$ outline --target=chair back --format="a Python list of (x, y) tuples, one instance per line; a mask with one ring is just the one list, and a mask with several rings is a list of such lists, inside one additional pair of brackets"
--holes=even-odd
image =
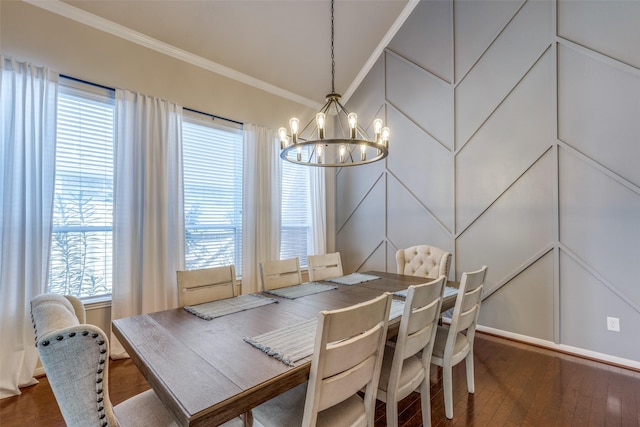
[(487, 266), (483, 266), (481, 269), (473, 272), (465, 272), (462, 276), (455, 304), (444, 353), (446, 358), (446, 354), (453, 354), (456, 338), (459, 333), (466, 331), (466, 337), (470, 348), (473, 348), (473, 344), (476, 326), (479, 314), (482, 298), (483, 287), (487, 270)]
[(235, 271), (234, 265), (229, 265), (225, 266), (185, 271), (177, 271), (178, 295), (179, 307), (194, 305), (233, 297), (237, 295)]
[(366, 414), (368, 425), (373, 426), (375, 406), (375, 399), (386, 338), (389, 315), (392, 297), (390, 293), (386, 293), (369, 301), (341, 309), (320, 312), (318, 319), (318, 326), (306, 398), (302, 426), (315, 425), (319, 412), (338, 404), (357, 394), (361, 389), (365, 389), (363, 414)]
[(302, 277), (298, 257), (281, 260), (260, 262), (260, 268), (261, 278), (263, 286), (263, 290), (271, 290), (289, 286), (297, 285), (302, 283)]
[(339, 252), (333, 253), (308, 256), (309, 270), (309, 281), (316, 281), (331, 278), (339, 277), (343, 275), (343, 270), (341, 261), (341, 257)]
[(407, 296), (397, 338), (389, 383), (391, 388), (399, 382), (404, 360), (422, 351), (423, 366), (429, 367), (431, 355), (439, 318), (446, 281), (446, 277), (442, 275), (437, 279), (421, 285), (413, 285), (408, 288)]
[(107, 338), (101, 329), (92, 325), (80, 323), (75, 310), (83, 305), (76, 297), (53, 294), (43, 294), (31, 299), (31, 312), (36, 338), (36, 346), (49, 383), (67, 426), (72, 427), (103, 426), (117, 426), (108, 391), (108, 368), (109, 346)]
[(448, 277), (451, 261), (451, 253), (439, 248), (428, 245), (418, 245), (403, 249), (399, 249), (396, 254), (397, 268), (397, 273), (407, 275), (423, 277), (435, 279), (442, 275)]

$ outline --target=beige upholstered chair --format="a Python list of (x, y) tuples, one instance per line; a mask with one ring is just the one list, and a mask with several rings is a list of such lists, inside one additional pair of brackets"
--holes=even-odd
[(486, 277), (487, 267), (483, 266), (480, 270), (472, 272), (465, 272), (462, 276), (456, 301), (453, 311), (450, 327), (439, 326), (436, 335), (431, 362), (443, 368), (443, 382), (445, 405), (445, 414), (450, 420), (453, 416), (452, 367), (465, 359), (468, 393), (474, 393), (474, 375), (473, 348), (476, 326), (482, 298), (483, 285)]
[(67, 426), (85, 427), (90, 426), (177, 426), (172, 417), (152, 390), (141, 393), (113, 407), (109, 397), (108, 371), (109, 345), (107, 338), (103, 331), (96, 326), (80, 323), (74, 307), (79, 307), (80, 301), (73, 297), (66, 297), (54, 294), (44, 294), (34, 298), (31, 302), (31, 313), (36, 335), (36, 343), (42, 364)]
[(260, 262), (260, 268), (261, 278), (263, 286), (263, 290), (271, 290), (289, 286), (297, 285), (302, 283), (302, 277), (298, 257), (281, 260)]
[(309, 272), (309, 281), (316, 281), (331, 278), (339, 277), (343, 275), (343, 270), (339, 251), (334, 253), (308, 256)]
[(409, 286), (395, 346), (387, 344), (385, 351), (378, 389), (377, 399), (386, 402), (386, 408), (387, 426), (398, 427), (398, 402), (417, 390), (421, 392), (421, 404), (423, 423), (425, 427), (431, 425), (430, 393), (430, 373), (431, 355), (441, 308), (443, 293), (447, 277), (441, 275), (438, 279), (424, 284)]
[[(391, 294), (386, 293), (369, 301), (346, 308), (330, 311), (322, 311), (318, 317), (318, 324), (309, 381), (286, 392), (253, 409), (254, 418), (264, 426), (290, 427), (311, 426), (366, 426), (373, 427), (376, 396), (391, 302)], [(364, 388), (364, 398), (357, 394)]]
[(234, 297), (238, 294), (236, 279), (235, 274), (235, 269), (233, 265), (226, 266), (184, 271), (177, 271), (178, 295), (179, 307), (187, 306)]
[(427, 245), (419, 245), (403, 249), (399, 249), (396, 254), (397, 268), (397, 273), (407, 275), (425, 277), (434, 279), (442, 275), (448, 277), (451, 261), (451, 253), (445, 251), (436, 247)]

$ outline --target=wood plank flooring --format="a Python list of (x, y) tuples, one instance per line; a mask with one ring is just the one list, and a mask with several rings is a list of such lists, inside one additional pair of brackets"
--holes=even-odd
[[(454, 369), (454, 419), (445, 419), (441, 370), (433, 365), (431, 374), (432, 426), (640, 426), (640, 373), (483, 334), (477, 334), (475, 346), (475, 391), (473, 395), (467, 393), (464, 363), (458, 364)], [(21, 427), (33, 425), (57, 427), (65, 425), (45, 376), (38, 385), (22, 389), (22, 395), (0, 400), (0, 427)], [(114, 405), (150, 387), (130, 360), (111, 361), (110, 370), (110, 395)], [(401, 402), (399, 427), (422, 427), (419, 393), (414, 393)], [(379, 402), (376, 408), (376, 427), (385, 426), (385, 405)]]

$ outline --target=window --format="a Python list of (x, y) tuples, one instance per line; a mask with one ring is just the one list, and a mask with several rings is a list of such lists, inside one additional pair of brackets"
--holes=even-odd
[(307, 256), (310, 251), (310, 193), (309, 189), (310, 171), (309, 167), (294, 164), (283, 160), (281, 171), (282, 176), (281, 217), (281, 238), (280, 259), (299, 257), (301, 267), (308, 267)]
[(56, 165), (52, 236), (48, 290), (55, 293), (75, 295), (79, 297), (91, 297), (111, 294), (113, 175), (114, 106), (112, 91), (61, 79), (58, 97)]
[[(56, 168), (52, 237), (48, 287), (49, 292), (74, 295), (81, 298), (109, 296), (112, 288), (112, 237), (115, 107), (113, 90), (61, 78), (58, 100)], [(185, 110), (183, 121), (183, 155), (185, 234), (185, 269), (194, 269), (234, 264), (238, 278), (242, 273), (242, 224), (243, 138), (241, 124), (219, 124), (220, 120), (213, 121), (211, 117)], [(306, 267), (310, 238), (309, 168), (282, 162), (282, 205), (281, 258), (300, 257), (301, 265)]]
[(184, 176), (185, 246), (186, 270), (235, 264), (237, 277), (242, 275), (242, 187), (243, 165), (243, 135), (239, 126), (225, 126), (214, 124), (211, 118), (203, 115), (185, 112), (183, 123), (183, 160)]

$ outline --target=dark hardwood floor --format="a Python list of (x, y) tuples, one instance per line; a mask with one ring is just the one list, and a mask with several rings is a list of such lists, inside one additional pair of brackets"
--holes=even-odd
[[(433, 365), (431, 378), (432, 426), (640, 426), (640, 373), (479, 333), (475, 345), (475, 377), (476, 389), (473, 395), (467, 393), (464, 362), (454, 367), (454, 418), (448, 421), (444, 415), (441, 371)], [(38, 385), (22, 389), (22, 395), (0, 400), (0, 423), (1, 427), (46, 426), (65, 426), (46, 378), (42, 376)], [(114, 404), (147, 389), (148, 385), (131, 360), (111, 361), (110, 380), (110, 394)], [(420, 395), (415, 393), (400, 402), (400, 427), (421, 426)], [(379, 401), (376, 410), (376, 427), (385, 426), (385, 406)]]

